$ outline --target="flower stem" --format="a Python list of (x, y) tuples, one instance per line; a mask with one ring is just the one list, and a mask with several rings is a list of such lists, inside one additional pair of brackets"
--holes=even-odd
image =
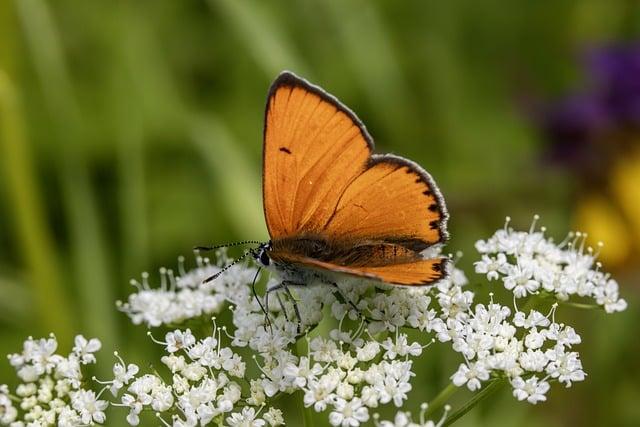
[(571, 302), (560, 302), (561, 305), (568, 306), (576, 308), (585, 309), (602, 309), (602, 307), (598, 305), (592, 304), (581, 303)]
[(452, 383), (449, 383), (430, 403), (429, 401), (428, 407), (425, 413), (425, 418), (427, 419), (443, 406), (451, 397), (454, 394), (460, 389)]
[(306, 409), (303, 402), (302, 399), (298, 402), (302, 412), (304, 425), (306, 427), (313, 427), (314, 425), (313, 412), (313, 406), (311, 406), (307, 408)]
[[(302, 420), (305, 427), (314, 427), (313, 410), (313, 406), (305, 407), (303, 400), (303, 395), (297, 402), (301, 415)], [(305, 338), (297, 341), (294, 347), (295, 354), (299, 357), (307, 354), (308, 349), (307, 348), (308, 344)]]
[(467, 402), (459, 409), (450, 415), (441, 426), (445, 427), (452, 424), (464, 415), (474, 407), (480, 402), (491, 395), (495, 392), (499, 390), (506, 383), (506, 379), (501, 378), (493, 381), (478, 393), (476, 394)]

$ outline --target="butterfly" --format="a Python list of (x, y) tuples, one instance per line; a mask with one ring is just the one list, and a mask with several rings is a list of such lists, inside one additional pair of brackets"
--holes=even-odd
[(447, 211), (443, 197), (431, 176), (416, 163), (398, 156), (373, 154), (374, 143), (364, 125), (353, 112), (329, 93), (286, 70), (280, 74), (272, 84), (268, 94), (265, 116), (263, 150), (263, 207), (270, 240), (250, 252), (260, 265), (276, 270), (283, 282), (266, 290), (268, 294), (282, 288), (289, 292), (288, 286), (303, 286), (313, 280), (335, 286), (335, 275), (345, 275), (398, 286), (423, 286), (432, 284), (446, 276), (448, 257), (424, 255), (447, 240)]

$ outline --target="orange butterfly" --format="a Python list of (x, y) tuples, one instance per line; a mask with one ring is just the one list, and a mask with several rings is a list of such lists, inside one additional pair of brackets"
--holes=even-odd
[(446, 257), (426, 258), (422, 251), (446, 241), (448, 216), (443, 197), (430, 175), (414, 162), (394, 155), (373, 155), (373, 142), (365, 127), (355, 114), (334, 97), (290, 72), (283, 72), (276, 78), (269, 91), (265, 115), (263, 157), (263, 205), (270, 241), (250, 251), (259, 263), (276, 269), (283, 279), (281, 284), (268, 289), (267, 293), (292, 285), (303, 285), (314, 279), (336, 286), (333, 277), (337, 273), (369, 279), (394, 285), (417, 286), (429, 285), (447, 275)]

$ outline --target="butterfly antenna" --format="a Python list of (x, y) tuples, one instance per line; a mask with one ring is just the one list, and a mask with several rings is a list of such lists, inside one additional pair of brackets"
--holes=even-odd
[(206, 283), (210, 282), (214, 280), (227, 270), (241, 261), (249, 255), (252, 251), (253, 250), (248, 250), (250, 251), (245, 252), (242, 256), (234, 260), (234, 261), (227, 265), (218, 272), (206, 278), (203, 282), (203, 284)]
[(260, 244), (263, 242), (251, 240), (245, 240), (247, 241), (233, 242), (219, 245), (209, 246), (195, 246), (194, 249), (196, 250), (205, 251), (209, 251), (221, 248), (238, 246), (250, 244)]

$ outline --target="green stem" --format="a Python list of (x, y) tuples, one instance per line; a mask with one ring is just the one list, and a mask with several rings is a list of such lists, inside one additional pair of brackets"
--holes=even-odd
[(302, 400), (299, 400), (298, 402), (300, 406), (302, 412), (304, 425), (306, 427), (312, 427), (314, 426), (313, 413), (312, 407), (306, 408)]
[(585, 309), (602, 309), (602, 307), (598, 305), (592, 304), (581, 303), (571, 302), (559, 302), (561, 305), (568, 306), (576, 308)]
[[(313, 406), (308, 407), (308, 408), (304, 406), (303, 397), (299, 398), (297, 402), (303, 423), (304, 427), (314, 427), (313, 410)], [(307, 342), (304, 338), (297, 341), (294, 348), (295, 352), (298, 357), (307, 355)]]
[(427, 409), (425, 413), (425, 418), (428, 419), (446, 403), (451, 397), (454, 394), (460, 389), (452, 383), (450, 383), (430, 402)]
[(490, 396), (504, 386), (506, 382), (506, 379), (502, 378), (493, 381), (475, 395), (459, 409), (449, 416), (442, 425), (444, 427), (448, 426), (452, 424), (468, 412), (480, 402)]

